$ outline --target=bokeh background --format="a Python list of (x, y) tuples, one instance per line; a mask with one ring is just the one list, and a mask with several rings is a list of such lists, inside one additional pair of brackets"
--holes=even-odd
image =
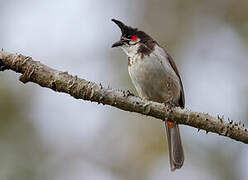
[[(214, 115), (218, 114), (247, 124), (248, 114), (248, 83), (247, 79), (248, 55), (248, 0), (242, 0), (151, 0), (127, 0), (123, 1), (113, 0), (106, 1), (94, 0), (36, 0), (0, 0), (0, 47), (9, 52), (30, 56), (52, 67), (107, 86), (118, 89), (130, 90), (136, 93), (128, 75), (126, 55), (119, 49), (111, 49), (111, 44), (120, 38), (120, 30), (111, 22), (111, 18), (119, 19), (132, 26), (142, 29), (167, 48), (177, 63), (184, 85), (186, 97), (186, 107), (194, 111), (205, 112)], [(42, 88), (35, 84), (31, 83), (24, 85), (18, 80), (18, 74), (11, 71), (0, 73), (0, 180), (96, 180), (126, 180), (147, 179), (162, 180), (166, 179), (215, 180), (244, 180), (248, 179), (248, 149), (246, 145), (227, 138), (197, 130), (186, 126), (181, 126), (181, 131), (185, 152), (185, 164), (181, 170), (171, 173), (169, 169), (167, 144), (163, 125), (160, 121), (134, 113), (125, 112), (111, 107), (74, 99), (66, 94), (56, 93), (49, 89)]]

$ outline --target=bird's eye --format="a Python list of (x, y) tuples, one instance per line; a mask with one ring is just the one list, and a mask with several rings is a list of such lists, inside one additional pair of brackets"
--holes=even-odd
[(138, 40), (138, 36), (135, 36), (135, 35), (131, 37), (132, 42), (133, 41), (137, 41)]

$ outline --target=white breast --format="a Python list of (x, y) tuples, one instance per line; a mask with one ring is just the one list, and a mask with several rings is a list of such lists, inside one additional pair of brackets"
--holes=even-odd
[(137, 56), (130, 57), (130, 61), (133, 61), (132, 65), (128, 67), (128, 70), (133, 83), (139, 95), (140, 96), (152, 100), (157, 101), (162, 100), (160, 101), (164, 102), (171, 99), (175, 101), (179, 99), (180, 95), (180, 81), (170, 64), (166, 52), (162, 48), (156, 45), (153, 52), (149, 56), (145, 56), (142, 60), (141, 56)]

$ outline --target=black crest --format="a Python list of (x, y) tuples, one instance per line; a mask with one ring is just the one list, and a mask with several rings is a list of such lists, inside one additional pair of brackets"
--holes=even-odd
[(112, 19), (113, 22), (118, 25), (118, 26), (121, 30), (122, 34), (122, 36), (129, 39), (133, 36), (135, 35), (136, 36), (142, 40), (140, 41), (144, 43), (150, 40), (152, 40), (152, 38), (144, 32), (137, 29), (138, 28), (133, 28), (129, 26), (126, 25), (120, 21), (115, 19)]

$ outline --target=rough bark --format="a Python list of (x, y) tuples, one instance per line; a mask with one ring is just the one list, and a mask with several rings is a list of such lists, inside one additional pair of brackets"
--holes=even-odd
[(211, 116), (205, 113), (193, 112), (185, 109), (175, 108), (171, 108), (162, 104), (142, 99), (134, 95), (128, 91), (119, 91), (108, 88), (104, 88), (101, 84), (97, 84), (78, 77), (68, 74), (68, 72), (62, 72), (51, 68), (37, 61), (35, 61), (30, 57), (0, 51), (0, 71), (11, 70), (22, 74), (19, 79), (22, 83), (32, 82), (38, 84), (43, 87), (49, 88), (57, 92), (63, 92), (69, 94), (77, 99), (81, 99), (108, 105), (127, 111), (134, 112), (153, 117), (163, 120), (167, 120), (190, 126), (210, 132), (216, 133), (220, 135), (225, 136), (244, 143), (248, 144), (248, 133), (243, 124), (235, 123), (232, 120), (224, 121), (224, 118)]

